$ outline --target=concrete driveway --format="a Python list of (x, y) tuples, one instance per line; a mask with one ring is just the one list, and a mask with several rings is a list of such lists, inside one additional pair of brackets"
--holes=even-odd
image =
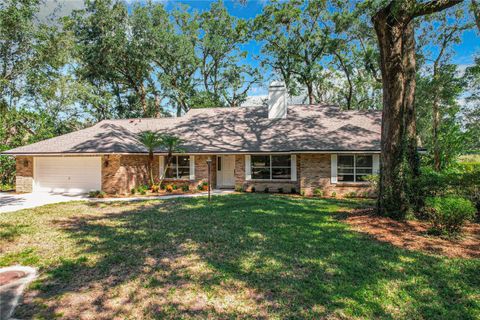
[[(207, 196), (207, 192), (202, 192), (190, 194), (162, 195), (157, 196), (141, 197), (112, 198), (96, 199), (88, 198), (87, 194), (79, 195), (56, 194), (44, 193), (39, 193), (17, 194), (9, 192), (0, 192), (0, 214), (19, 210), (33, 208), (49, 204), (81, 200), (86, 200), (94, 202), (134, 201), (138, 201), (162, 199), (185, 198)], [(235, 192), (232, 190), (220, 190), (216, 189), (211, 192), (212, 195), (227, 195)]]
[(58, 194), (38, 193), (18, 194), (7, 192), (0, 192), (0, 213), (10, 212), (25, 209), (32, 208), (49, 204), (72, 201), (75, 200), (83, 200), (88, 199), (86, 195), (72, 195)]

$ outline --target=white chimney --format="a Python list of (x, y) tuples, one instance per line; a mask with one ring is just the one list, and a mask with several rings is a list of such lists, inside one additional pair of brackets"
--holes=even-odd
[(286, 87), (284, 82), (278, 81), (274, 81), (269, 85), (268, 108), (268, 119), (282, 118), (286, 118), (287, 114), (287, 92)]

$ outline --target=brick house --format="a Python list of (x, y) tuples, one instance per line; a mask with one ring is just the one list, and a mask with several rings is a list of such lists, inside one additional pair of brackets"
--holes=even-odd
[[(335, 192), (340, 195), (353, 191), (360, 192), (368, 190), (369, 185), (364, 180), (365, 175), (379, 172), (381, 111), (342, 111), (335, 107), (322, 105), (289, 104), (284, 86), (275, 82), (270, 85), (268, 99), (261, 105), (248, 107), (192, 109), (182, 117), (115, 120), (104, 120), (91, 127), (64, 135), (7, 151), (2, 154), (16, 156), (16, 192), (44, 192), (77, 193), (99, 190), (114, 194), (128, 194), (133, 187), (147, 183), (147, 151), (137, 140), (138, 133), (147, 130), (166, 132), (183, 138), (182, 153), (176, 154), (167, 172), (166, 181), (178, 184), (188, 184), (193, 188), (207, 179), (207, 158), (212, 160), (212, 187), (217, 188), (241, 188), (249, 192), (253, 187), (258, 191), (282, 189), (286, 192), (294, 191), (312, 194), (317, 187), (328, 194)], [(155, 150), (155, 178), (164, 172), (165, 150)]]

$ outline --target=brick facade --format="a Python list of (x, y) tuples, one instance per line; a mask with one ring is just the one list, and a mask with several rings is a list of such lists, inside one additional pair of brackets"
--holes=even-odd
[[(106, 155), (102, 157), (102, 190), (111, 194), (126, 194), (130, 193), (131, 189), (143, 185), (148, 184), (149, 180), (148, 161), (148, 155)], [(154, 159), (153, 167), (154, 179), (157, 180), (159, 176), (159, 170), (158, 155)]]
[(297, 157), (297, 162), (300, 163), (300, 168), (301, 174), (298, 176), (300, 180), (300, 189), (302, 193), (308, 196), (313, 195), (315, 189), (321, 189), (325, 196), (331, 196), (333, 192), (340, 196), (344, 195), (351, 192), (356, 192), (357, 194), (361, 194), (365, 192), (371, 192), (370, 186), (368, 184), (348, 183), (341, 183), (331, 184), (331, 154), (302, 154)]
[(16, 192), (23, 193), (33, 192), (33, 178), (34, 164), (33, 157), (29, 156), (17, 156), (16, 159)]
[[(368, 184), (354, 184), (342, 183), (332, 184), (330, 180), (331, 165), (330, 154), (297, 154), (297, 181), (281, 180), (277, 181), (245, 180), (245, 155), (235, 155), (235, 187), (250, 192), (254, 186), (257, 192), (262, 192), (267, 188), (272, 192), (277, 192), (281, 188), (285, 193), (294, 190), (308, 196), (313, 194), (316, 189), (321, 189), (326, 196), (331, 196), (334, 191), (339, 197), (350, 192), (361, 194), (371, 191)], [(148, 155), (104, 155), (102, 159), (102, 190), (110, 194), (129, 194), (132, 188), (149, 183), (149, 173), (147, 167)], [(33, 181), (34, 161), (32, 156), (17, 156), (16, 161), (16, 188), (17, 192), (33, 192)], [(191, 189), (195, 189), (200, 183), (208, 180), (208, 173), (207, 160), (209, 156), (203, 155), (195, 155), (195, 180), (164, 179), (165, 183), (180, 185), (188, 184)], [(212, 188), (216, 188), (216, 156), (211, 156), (212, 160), (211, 176), (212, 182)], [(159, 156), (154, 157), (154, 178), (157, 182), (159, 178)]]
[[(102, 190), (110, 194), (126, 194), (130, 193), (132, 188), (149, 183), (149, 173), (147, 167), (148, 156), (144, 155), (109, 155), (102, 158)], [(191, 189), (195, 189), (202, 181), (208, 181), (208, 168), (206, 160), (209, 156), (197, 156), (195, 158), (195, 180), (181, 179), (164, 179), (164, 184), (175, 184), (179, 186), (187, 184)], [(158, 181), (160, 176), (159, 171), (159, 156), (155, 156), (154, 161), (154, 180)], [(216, 183), (216, 164), (215, 157), (212, 157), (212, 188), (215, 188)]]
[(235, 165), (235, 180), (236, 188), (241, 188), (244, 190), (251, 191), (253, 186), (257, 192), (263, 192), (267, 187), (270, 192), (277, 192), (279, 188), (283, 188), (283, 192), (289, 192), (293, 189), (308, 196), (312, 196), (316, 188), (322, 190), (325, 196), (331, 196), (334, 191), (339, 197), (351, 192), (355, 192), (359, 194), (366, 192), (371, 192), (370, 188), (368, 184), (351, 184), (343, 183), (331, 184), (331, 165), (330, 154), (297, 154), (297, 181), (275, 181), (245, 180), (245, 155), (237, 155)]

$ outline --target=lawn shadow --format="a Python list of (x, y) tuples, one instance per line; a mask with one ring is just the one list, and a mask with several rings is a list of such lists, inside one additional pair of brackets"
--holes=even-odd
[[(480, 283), (475, 279), (478, 263), (463, 264), (457, 260), (447, 261), (441, 258), (403, 250), (370, 239), (349, 229), (347, 225), (336, 221), (334, 214), (338, 207), (357, 208), (366, 205), (351, 201), (328, 199), (309, 199), (256, 194), (214, 197), (213, 203), (208, 203), (205, 198), (183, 199), (172, 201), (150, 202), (134, 209), (121, 212), (109, 212), (107, 203), (103, 206), (104, 213), (96, 216), (78, 216), (59, 222), (58, 227), (81, 248), (78, 258), (64, 260), (47, 271), (46, 279), (37, 285), (34, 296), (18, 309), (17, 317), (24, 318), (41, 315), (46, 318), (55, 318), (59, 308), (59, 297), (69, 293), (87, 294), (93, 296), (68, 314), (63, 314), (63, 318), (78, 318), (81, 312), (93, 312), (100, 319), (128, 314), (128, 307), (141, 304), (144, 318), (194, 317), (235, 318), (299, 318), (360, 317), (390, 319), (401, 317), (428, 318), (455, 316), (464, 319), (474, 319), (473, 307), (476, 302), (464, 292), (474, 292)], [(114, 286), (126, 291), (132, 282), (138, 289), (124, 303), (112, 308), (111, 301), (118, 298), (111, 291)], [(400, 316), (391, 309), (392, 302), (400, 296), (413, 301)], [(389, 285), (395, 293), (393, 297), (375, 296), (380, 293), (390, 292)], [(227, 301), (234, 300), (237, 305), (229, 306)]]

